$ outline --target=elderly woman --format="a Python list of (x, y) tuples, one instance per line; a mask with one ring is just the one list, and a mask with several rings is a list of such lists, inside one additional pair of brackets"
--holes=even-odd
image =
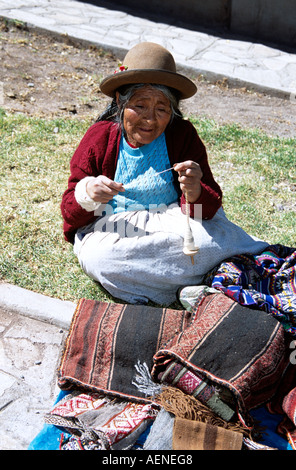
[[(195, 129), (189, 121), (183, 120), (178, 107), (180, 99), (186, 99), (195, 94), (196, 88), (192, 81), (177, 72), (173, 57), (165, 48), (153, 43), (141, 43), (131, 49), (127, 54), (119, 71), (101, 82), (101, 91), (112, 98), (111, 104), (84, 136), (71, 161), (71, 172), (68, 188), (64, 194), (61, 207), (64, 220), (64, 232), (66, 240), (74, 244), (74, 250), (82, 268), (89, 276), (97, 281), (114, 297), (130, 303), (146, 303), (150, 300), (158, 304), (167, 305), (175, 300), (178, 287), (199, 284), (207, 272), (224, 259), (235, 254), (259, 252), (268, 245), (248, 235), (242, 229), (228, 221), (222, 209), (222, 193), (211, 172), (205, 148)], [(183, 251), (184, 235), (187, 229), (185, 213), (186, 201), (195, 245), (198, 250), (193, 264)]]

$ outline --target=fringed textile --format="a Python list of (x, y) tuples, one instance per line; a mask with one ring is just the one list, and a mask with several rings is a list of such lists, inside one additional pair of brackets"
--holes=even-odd
[(230, 430), (241, 433), (251, 439), (251, 430), (245, 427), (240, 421), (230, 422), (225, 421), (210, 409), (192, 396), (186, 394), (180, 390), (173, 387), (163, 387), (163, 390), (157, 398), (157, 402), (168, 412), (179, 418), (189, 421), (195, 421)]
[[(112, 397), (119, 397), (139, 403), (151, 403), (150, 397), (153, 381), (156, 386), (154, 392), (159, 394), (159, 384), (171, 385), (198, 399), (226, 421), (234, 419), (237, 413), (248, 426), (248, 410), (265, 402), (273, 396), (281, 381), (288, 361), (286, 340), (280, 323), (263, 312), (242, 306), (223, 294), (219, 293), (203, 296), (199, 301), (195, 309), (191, 312), (142, 306), (114, 304), (83, 299), (79, 303), (73, 318), (59, 372), (59, 387), (64, 390), (79, 389), (88, 393), (104, 393)], [(147, 377), (147, 372), (151, 371), (151, 378)]]
[(125, 450), (132, 447), (141, 433), (145, 431), (150, 421), (156, 418), (158, 410), (151, 404), (146, 404), (134, 403), (118, 399), (114, 399), (96, 394), (88, 394), (76, 392), (68, 395), (58, 403), (45, 417), (45, 422), (65, 429), (71, 434), (67, 438), (63, 437), (60, 446), (62, 450)]

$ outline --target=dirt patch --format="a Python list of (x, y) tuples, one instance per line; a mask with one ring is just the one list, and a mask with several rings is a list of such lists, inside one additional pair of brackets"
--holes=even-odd
[[(27, 28), (23, 24), (2, 20), (0, 24), (0, 57), (1, 61), (0, 76), (0, 84), (3, 89), (3, 94), (1, 107), (10, 112), (21, 112), (29, 115), (55, 117), (74, 115), (79, 118), (96, 117), (105, 107), (109, 99), (100, 92), (99, 84), (103, 77), (112, 73), (118, 66), (118, 59), (97, 46), (86, 46), (65, 36), (57, 37)], [(245, 127), (262, 129), (269, 134), (295, 138), (296, 122), (296, 102), (251, 91), (246, 88), (236, 89), (229, 87), (226, 79), (216, 83), (210, 83), (200, 76), (190, 77), (197, 83), (198, 91), (194, 97), (182, 102), (182, 111), (188, 115), (192, 114), (215, 119), (220, 124), (235, 122)]]

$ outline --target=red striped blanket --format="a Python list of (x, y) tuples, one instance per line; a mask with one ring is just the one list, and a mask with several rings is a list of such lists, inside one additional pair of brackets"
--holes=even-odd
[(283, 382), (287, 385), (288, 381), (283, 379), (289, 370), (290, 340), (286, 335), (282, 326), (276, 319), (264, 312), (239, 305), (223, 293), (207, 295), (201, 299), (191, 313), (186, 311), (100, 302), (84, 299), (80, 300), (73, 318), (59, 370), (59, 387), (65, 390), (80, 389), (90, 392), (102, 392), (112, 396), (124, 397), (137, 402), (149, 402), (154, 387), (159, 390), (160, 384), (170, 384), (196, 397), (224, 419), (231, 420), (236, 413), (248, 424), (248, 410), (268, 401), (277, 394)]

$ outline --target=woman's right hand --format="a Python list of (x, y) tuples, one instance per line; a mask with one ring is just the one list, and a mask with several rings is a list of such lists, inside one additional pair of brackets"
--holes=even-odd
[(107, 203), (116, 195), (120, 192), (124, 192), (125, 190), (122, 183), (117, 183), (114, 181), (103, 175), (99, 175), (99, 176), (91, 180), (87, 183), (86, 190), (89, 195), (93, 201), (103, 203)]

